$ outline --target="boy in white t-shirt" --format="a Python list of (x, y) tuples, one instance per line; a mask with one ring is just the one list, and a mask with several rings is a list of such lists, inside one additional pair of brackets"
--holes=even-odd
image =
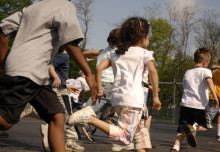
[(82, 90), (85, 91), (89, 91), (90, 89), (85, 79), (85, 75), (80, 69), (79, 75), (81, 76), (79, 77), (78, 78), (74, 80), (75, 79), (69, 79), (66, 81), (68, 89), (71, 90), (74, 90), (69, 92), (71, 93), (69, 95), (71, 100), (69, 101), (73, 100), (73, 102), (78, 103), (79, 97), (80, 94)]
[(192, 147), (196, 147), (196, 131), (206, 131), (210, 130), (208, 129), (206, 124), (205, 109), (208, 103), (209, 98), (208, 93), (208, 88), (209, 88), (214, 97), (214, 105), (215, 109), (219, 105), (217, 96), (215, 92), (214, 85), (212, 79), (212, 75), (211, 70), (207, 69), (208, 66), (211, 58), (211, 52), (209, 49), (205, 48), (198, 48), (194, 54), (194, 59), (195, 65), (192, 69), (187, 70), (183, 78), (183, 84), (184, 90), (182, 98), (180, 112), (179, 125), (177, 131), (178, 132), (176, 138), (174, 147), (169, 151), (172, 152), (179, 152), (180, 148), (180, 146), (185, 136), (186, 136), (188, 142)]

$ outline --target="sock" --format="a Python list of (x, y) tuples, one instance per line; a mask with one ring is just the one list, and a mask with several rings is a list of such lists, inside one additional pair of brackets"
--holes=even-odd
[(196, 132), (198, 128), (198, 124), (196, 123), (194, 123), (192, 127), (193, 127)]
[(173, 148), (174, 149), (178, 151), (180, 150), (180, 146), (176, 145), (174, 145)]
[(217, 124), (217, 135), (220, 136), (220, 124)]

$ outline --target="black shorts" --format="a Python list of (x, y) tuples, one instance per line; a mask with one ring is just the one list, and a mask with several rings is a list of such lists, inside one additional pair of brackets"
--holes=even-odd
[(180, 108), (180, 112), (179, 125), (177, 131), (179, 133), (185, 133), (185, 125), (187, 124), (192, 125), (196, 122), (199, 126), (201, 126), (205, 128), (207, 128), (206, 121), (205, 110), (199, 109), (190, 108), (182, 106)]
[(53, 91), (49, 85), (47, 86), (41, 86), (35, 83), (29, 79), (24, 77), (16, 76), (15, 77), (9, 76), (5, 75), (7, 76), (0, 76), (0, 115), (7, 121), (12, 124), (16, 123), (20, 120), (20, 116), (25, 107), (28, 102), (35, 108), (38, 113), (40, 117), (48, 123), (52, 118), (53, 115), (59, 113), (65, 113), (63, 108), (59, 101), (57, 96), (55, 92)]

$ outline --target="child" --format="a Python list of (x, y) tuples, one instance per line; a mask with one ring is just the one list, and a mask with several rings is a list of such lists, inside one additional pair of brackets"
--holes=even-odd
[(90, 90), (88, 84), (87, 84), (85, 79), (85, 75), (80, 69), (79, 75), (81, 76), (79, 77), (73, 81), (72, 80), (74, 79), (70, 79), (66, 81), (66, 82), (68, 86), (69, 90), (71, 90), (72, 86), (74, 89), (77, 88), (77, 91), (72, 92), (70, 91), (70, 95), (69, 95), (72, 101), (73, 99), (73, 102), (78, 103), (79, 97), (80, 94), (82, 90), (87, 91), (89, 91)]
[[(209, 97), (209, 106), (208, 113), (210, 116), (212, 121), (214, 119), (216, 114), (217, 114), (217, 133), (216, 140), (220, 142), (220, 107), (219, 107), (215, 109), (214, 110), (213, 102), (214, 98), (211, 93)], [(220, 58), (216, 60), (216, 65), (213, 65), (212, 68), (213, 74), (212, 74), (215, 90), (218, 97), (219, 102), (220, 100)]]
[[(91, 90), (93, 99), (95, 96), (96, 84), (91, 71), (83, 56), (78, 44), (83, 38), (82, 32), (76, 16), (75, 7), (72, 2), (61, 0), (47, 0), (37, 2), (26, 8), (22, 12), (18, 12), (2, 20), (0, 24), (0, 104), (0, 130), (6, 130), (10, 128), (20, 120), (20, 115), (24, 109), (27, 103), (30, 103), (36, 110), (42, 119), (44, 119), (49, 125), (49, 141), (52, 151), (57, 152), (65, 152), (64, 127), (64, 123), (65, 117), (64, 110), (59, 101), (56, 95), (48, 85), (49, 71), (49, 66), (52, 59), (60, 47), (64, 46), (72, 58), (76, 61), (86, 74), (86, 78)], [(8, 39), (15, 37), (12, 48), (6, 60), (6, 56), (8, 48)]]
[[(87, 83), (86, 84), (85, 75), (80, 69), (79, 75), (81, 76), (79, 77), (78, 78), (74, 80), (75, 79), (68, 79), (66, 82), (68, 87), (70, 91), (70, 94), (69, 95), (72, 106), (72, 108), (73, 112), (76, 107), (77, 111), (80, 107), (80, 110), (83, 104), (81, 100), (79, 100), (80, 93), (83, 91), (81, 90), (85, 91), (89, 91), (90, 89)], [(72, 88), (75, 88), (73, 89), (77, 91), (72, 91), (71, 92)]]
[(196, 131), (208, 131), (207, 125), (206, 124), (205, 109), (208, 103), (208, 87), (209, 87), (213, 95), (214, 99), (214, 108), (215, 108), (219, 105), (218, 101), (217, 96), (214, 89), (214, 85), (212, 79), (212, 75), (211, 70), (207, 69), (209, 63), (211, 58), (211, 53), (209, 49), (205, 48), (198, 48), (194, 54), (194, 60), (195, 64), (193, 68), (187, 70), (183, 78), (183, 84), (184, 90), (182, 99), (181, 103), (180, 112), (179, 124), (177, 132), (178, 132), (176, 138), (174, 147), (171, 150), (171, 152), (179, 152), (180, 150), (180, 146), (185, 136), (186, 136), (188, 142), (192, 147), (196, 147), (196, 141), (195, 134), (196, 136)]
[[(91, 107), (87, 107), (78, 112), (71, 115), (67, 122), (69, 124), (84, 123), (88, 123), (100, 129), (110, 136), (110, 140), (117, 143), (124, 144), (130, 144), (134, 138), (135, 150), (139, 152), (148, 150), (152, 148), (148, 131), (145, 127), (141, 125), (140, 121), (144, 102), (144, 93), (142, 81), (143, 74), (145, 65), (148, 68), (151, 82), (153, 89), (153, 98), (154, 102), (153, 107), (154, 110), (160, 110), (161, 104), (158, 95), (158, 77), (157, 72), (154, 66), (153, 52), (146, 50), (149, 43), (149, 23), (143, 18), (138, 18), (134, 17), (130, 18), (123, 23), (120, 29), (120, 37), (121, 43), (116, 51), (111, 52), (110, 56), (99, 64), (96, 69), (96, 77), (98, 85), (98, 92), (97, 94), (98, 98), (103, 97), (103, 92), (101, 84), (101, 78), (102, 70), (112, 65), (114, 76), (114, 81), (112, 89), (112, 102), (115, 109), (119, 116), (118, 121), (119, 126), (111, 125), (96, 118), (94, 112)], [(95, 104), (95, 101), (92, 102)]]
[[(102, 113), (100, 117), (101, 121), (102, 120), (104, 120), (110, 116), (113, 112), (114, 115), (114, 110), (112, 107), (111, 99), (112, 95), (112, 85), (114, 81), (114, 77), (112, 69), (112, 67), (109, 67), (103, 71), (102, 74), (102, 85), (105, 96), (100, 98), (101, 100), (94, 105), (92, 105), (92, 101), (91, 98), (87, 101), (86, 106), (92, 106), (92, 108), (95, 112), (98, 115), (101, 111)], [(119, 37), (120, 29), (118, 28), (111, 30), (109, 34), (107, 39), (108, 45), (104, 50), (91, 50), (83, 52), (84, 56), (86, 57), (93, 56), (97, 56), (97, 61), (96, 66), (100, 64), (103, 60), (107, 58), (112, 50), (116, 50), (116, 47), (119, 41)], [(94, 140), (92, 136), (92, 134), (93, 130), (89, 129), (86, 127), (82, 127), (83, 132), (90, 141), (92, 141)], [(103, 117), (101, 117), (101, 116), (105, 116)]]

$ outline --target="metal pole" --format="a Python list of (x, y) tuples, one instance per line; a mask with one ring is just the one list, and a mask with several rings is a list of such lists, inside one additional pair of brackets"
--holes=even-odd
[(175, 102), (175, 94), (176, 86), (175, 77), (174, 79), (174, 84), (173, 97), (173, 125), (175, 122), (175, 115), (174, 117), (175, 113), (175, 107), (176, 109)]

